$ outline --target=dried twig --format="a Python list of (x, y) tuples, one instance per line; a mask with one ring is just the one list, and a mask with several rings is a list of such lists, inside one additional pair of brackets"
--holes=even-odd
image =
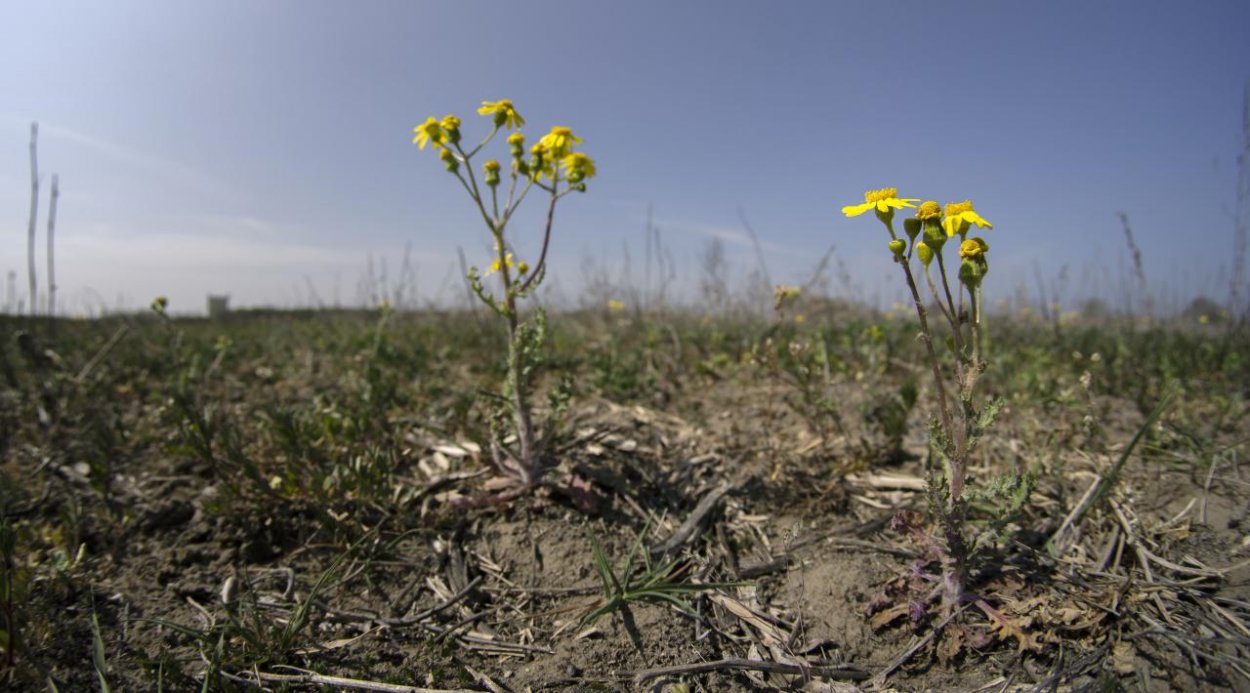
[(861, 681), (870, 677), (866, 671), (852, 667), (842, 666), (793, 664), (756, 660), (749, 660), (737, 658), (727, 658), (719, 660), (672, 666), (648, 670), (638, 673), (635, 677), (636, 683), (641, 684), (656, 678), (729, 670), (754, 671), (794, 675), (811, 676), (839, 680)]
[(469, 689), (437, 689), (388, 683), (320, 674), (290, 667), (282, 667), (301, 672), (297, 674), (284, 674), (255, 671), (249, 671), (234, 675), (226, 674), (229, 678), (252, 684), (263, 682), (286, 684), (308, 684), (329, 686), (387, 693), (470, 693)]
[(674, 532), (668, 539), (650, 549), (651, 555), (660, 555), (672, 552), (692, 540), (701, 523), (721, 499), (735, 487), (727, 482), (723, 482), (718, 486), (703, 496), (691, 513)]

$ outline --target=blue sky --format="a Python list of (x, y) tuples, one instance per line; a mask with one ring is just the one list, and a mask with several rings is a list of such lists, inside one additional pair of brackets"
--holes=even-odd
[[(1129, 215), (1152, 290), (1165, 300), (1202, 292), (1227, 296), (1243, 89), (1250, 76), (1250, 3), (1238, 0), (1186, 3), (1132, 2), (325, 2), (320, 0), (180, 2), (4, 2), (0, 19), (0, 272), (15, 271), (18, 296), (25, 297), (29, 122), (40, 121), (40, 173), (61, 175), (57, 268), (62, 312), (141, 305), (164, 293), (178, 310), (200, 310), (207, 292), (230, 293), (235, 304), (308, 304), (314, 291), (324, 302), (354, 303), (370, 255), (395, 277), (408, 242), (423, 302), (458, 299), (456, 247), (463, 247), (472, 264), (488, 262), (489, 238), (460, 189), (432, 155), (411, 145), (411, 128), (426, 117), (458, 113), (470, 138), (488, 125), (474, 110), (483, 99), (510, 98), (525, 117), (531, 139), (556, 124), (573, 127), (600, 168), (587, 193), (565, 199), (557, 212), (551, 287), (573, 301), (584, 289), (587, 263), (618, 274), (627, 247), (636, 279), (642, 279), (643, 231), (648, 207), (689, 291), (696, 285), (706, 244), (718, 239), (739, 276), (756, 267), (739, 209), (759, 235), (773, 282), (802, 282), (831, 245), (850, 282), (833, 281), (831, 292), (884, 302), (901, 294), (876, 220), (843, 218), (839, 210), (871, 188), (896, 185), (905, 196), (949, 201), (971, 198), (994, 227), (987, 293), (1007, 297), (1034, 290), (1034, 266), (1051, 283), (1068, 267), (1067, 295), (1097, 294), (1115, 303), (1130, 272), (1118, 211)], [(536, 199), (514, 228), (522, 257), (538, 252), (539, 212)], [(42, 279), (46, 196), (40, 210), (40, 283)]]

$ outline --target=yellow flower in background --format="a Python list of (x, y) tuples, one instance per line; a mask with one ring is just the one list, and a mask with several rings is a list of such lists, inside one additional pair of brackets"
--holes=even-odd
[(570, 127), (556, 126), (551, 129), (550, 133), (542, 137), (538, 143), (547, 151), (547, 155), (553, 159), (561, 159), (571, 152), (573, 144), (581, 144), (583, 140), (571, 132)]
[(918, 202), (918, 199), (902, 198), (897, 198), (897, 188), (884, 188), (865, 192), (865, 202), (861, 204), (842, 207), (842, 212), (848, 217), (858, 216), (866, 212), (874, 209), (878, 212), (883, 214), (895, 209), (914, 207), (914, 202)]
[(778, 285), (774, 287), (774, 297), (775, 305), (778, 307), (793, 301), (799, 298), (801, 294), (801, 288), (796, 286), (784, 285)]
[(435, 118), (430, 117), (423, 123), (415, 127), (414, 130), (415, 135), (413, 139), (413, 143), (418, 145), (419, 149), (424, 149), (427, 143), (432, 143), (436, 146), (440, 146), (445, 136), (442, 126)]
[(607, 302), (607, 307), (609, 311), (614, 312), (620, 312), (624, 310), (626, 306), (624, 302), (620, 300), (612, 299)]
[(992, 224), (977, 214), (970, 199), (957, 203), (948, 203), (945, 208), (945, 217), (942, 223), (948, 237), (966, 233), (973, 223), (982, 228), (993, 228)]
[(525, 121), (515, 109), (511, 100), (504, 99), (495, 102), (483, 101), (478, 113), (482, 115), (494, 115), (494, 124), (498, 127), (504, 127), (511, 128), (523, 126)]
[(988, 245), (981, 237), (974, 237), (963, 241), (960, 246), (959, 254), (963, 258), (975, 258), (983, 255), (989, 250)]
[(587, 178), (595, 176), (597, 172), (595, 162), (588, 156), (583, 153), (577, 152), (569, 154), (561, 159), (561, 165), (565, 172), (566, 177), (570, 182), (577, 183)]
[[(501, 271), (502, 267), (499, 260), (495, 258), (485, 276)], [(509, 267), (514, 267), (513, 255), (511, 253), (507, 253), (503, 264)]]

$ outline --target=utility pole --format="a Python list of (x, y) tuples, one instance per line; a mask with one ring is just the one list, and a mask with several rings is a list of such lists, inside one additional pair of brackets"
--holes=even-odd
[(47, 314), (50, 318), (55, 316), (56, 308), (55, 298), (57, 286), (55, 282), (54, 261), (54, 233), (59, 195), (58, 174), (53, 174), (51, 184), (49, 214), (47, 232), (47, 254), (48, 292)]
[(39, 183), (37, 167), (37, 143), (38, 125), (36, 121), (31, 123), (30, 154), (31, 186), (31, 197), (28, 234), (28, 269), (29, 291), (29, 310), (32, 317), (38, 313), (36, 300), (37, 290), (35, 259), (35, 245)]

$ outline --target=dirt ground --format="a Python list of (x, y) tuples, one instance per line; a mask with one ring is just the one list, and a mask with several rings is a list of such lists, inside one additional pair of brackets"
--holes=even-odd
[[(936, 578), (935, 555), (914, 527), (925, 523), (926, 431), (915, 424), (890, 454), (874, 454), (850, 433), (823, 439), (785, 404), (786, 390), (775, 381), (732, 376), (664, 384), (626, 404), (591, 394), (577, 398), (551, 454), (548, 483), (504, 502), (478, 444), (420, 421), (398, 423), (387, 498), (349, 497), (331, 507), (317, 503), (312, 489), (247, 503), (227, 496), (213, 468), (162, 440), (133, 444), (134, 456), (116, 459), (105, 491), (87, 464), (67, 456), (45, 458), (28, 516), (50, 518), (74, 513), (75, 537), (43, 537), (43, 546), (81, 546), (55, 573), (29, 573), (23, 661), (7, 668), (13, 690), (96, 690), (102, 673), (114, 690), (197, 690), (205, 680), (220, 690), (890, 690), (1250, 690), (1250, 556), (1248, 470), (1238, 451), (1246, 432), (1216, 435), (1210, 448), (1222, 451), (1199, 465), (1160, 435), (1128, 460), (1112, 494), (1071, 523), (1081, 500), (1107, 473), (1144, 420), (1137, 406), (1111, 395), (1088, 399), (1076, 414), (1057, 416), (1053, 400), (1011, 399), (972, 476), (985, 483), (1005, 469), (1038, 469), (1026, 504), (996, 532), (980, 532), (967, 604), (951, 614), (915, 596)], [(607, 602), (595, 547), (626, 587), (651, 571), (661, 588), (635, 589), (622, 606), (588, 618)], [(9, 465), (29, 464), (36, 451), (12, 448)], [(993, 512), (973, 512), (973, 527), (989, 528)], [(861, 387), (852, 378), (841, 393), (852, 403)], [(1186, 420), (1202, 421), (1205, 409), (1199, 401)], [(923, 391), (913, 421), (926, 419)]]

